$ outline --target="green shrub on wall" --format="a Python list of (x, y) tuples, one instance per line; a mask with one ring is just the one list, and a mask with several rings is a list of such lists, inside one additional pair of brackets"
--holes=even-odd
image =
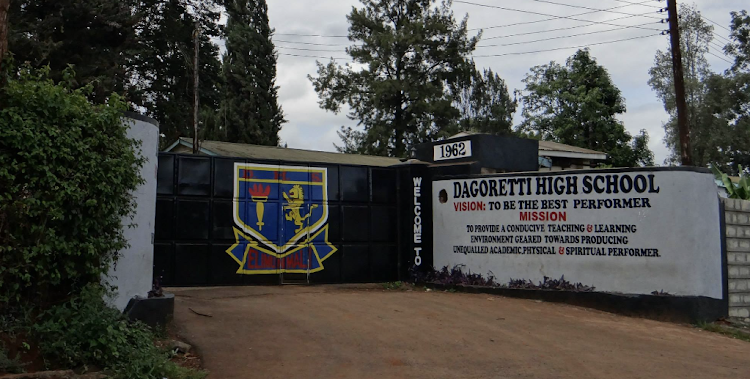
[(739, 167), (740, 175), (736, 183), (726, 174), (722, 172), (713, 164), (711, 168), (717, 180), (721, 181), (727, 193), (728, 198), (746, 200), (750, 200), (750, 178), (740, 164)]
[[(0, 91), (0, 303), (15, 303), (23, 300), (43, 303), (78, 290), (87, 283), (98, 281), (116, 259), (119, 250), (126, 246), (122, 228), (122, 218), (129, 215), (135, 207), (131, 193), (142, 182), (138, 171), (144, 160), (136, 152), (137, 142), (126, 137), (127, 126), (120, 120), (126, 106), (120, 97), (112, 95), (106, 105), (93, 105), (86, 98), (87, 88), (72, 91), (66, 83), (53, 83), (48, 77), (48, 70), (23, 69), (18, 77), (11, 78)], [(65, 78), (75, 77), (71, 69)]]

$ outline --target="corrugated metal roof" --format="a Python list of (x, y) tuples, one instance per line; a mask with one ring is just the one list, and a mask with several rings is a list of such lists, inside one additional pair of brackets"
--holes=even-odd
[(539, 151), (551, 151), (572, 152), (584, 154), (593, 154), (600, 155), (605, 153), (589, 149), (572, 146), (555, 142), (547, 141), (539, 141)]
[[(201, 142), (201, 148), (220, 156), (276, 160), (283, 160), (299, 162), (307, 162), (360, 165), (386, 167), (402, 163), (398, 158), (328, 152), (246, 144), (207, 140)], [(570, 153), (592, 155), (591, 159), (606, 159), (606, 155), (602, 152), (549, 141), (539, 141), (539, 148), (540, 156), (544, 156), (544, 152)], [(181, 137), (179, 142), (184, 146), (192, 147), (192, 138)], [(474, 134), (473, 132), (464, 132), (450, 138)], [(171, 147), (175, 148), (176, 144)]]
[[(385, 167), (395, 165), (401, 163), (400, 159), (396, 158), (375, 156), (306, 150), (269, 146), (255, 145), (206, 140), (201, 142), (201, 148), (209, 151), (221, 156), (247, 158), (294, 161), (295, 162), (306, 162), (359, 165)], [(180, 141), (183, 145), (192, 146), (192, 139), (181, 137)]]
[[(539, 140), (539, 151), (544, 151), (567, 152), (582, 154), (604, 155), (605, 153), (589, 149), (581, 148), (573, 146), (555, 142), (549, 141), (545, 141)], [(464, 137), (472, 135), (482, 134), (472, 131), (464, 131), (448, 138), (449, 139)]]

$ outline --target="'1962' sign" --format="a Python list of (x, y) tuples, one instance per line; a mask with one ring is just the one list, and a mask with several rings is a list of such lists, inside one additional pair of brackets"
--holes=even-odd
[(466, 158), (472, 156), (471, 141), (467, 140), (468, 141), (463, 141), (438, 145), (434, 146), (434, 161), (438, 161), (456, 159)]

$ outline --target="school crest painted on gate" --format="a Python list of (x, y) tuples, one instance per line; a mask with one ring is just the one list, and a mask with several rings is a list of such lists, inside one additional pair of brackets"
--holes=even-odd
[(234, 163), (234, 192), (233, 209), (235, 244), (226, 251), (240, 265), (237, 274), (311, 273), (324, 270), (323, 262), (338, 250), (328, 240), (327, 168)]

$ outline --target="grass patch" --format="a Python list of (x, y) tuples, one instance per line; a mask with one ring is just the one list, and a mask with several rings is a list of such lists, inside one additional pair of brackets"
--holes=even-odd
[(385, 290), (400, 290), (404, 288), (404, 283), (400, 281), (394, 281), (396, 282), (391, 282), (383, 283), (382, 285)]
[(746, 342), (750, 342), (750, 331), (745, 331), (741, 329), (736, 328), (718, 324), (714, 323), (707, 323), (699, 323), (697, 327), (706, 331), (717, 333), (736, 339), (741, 340)]

